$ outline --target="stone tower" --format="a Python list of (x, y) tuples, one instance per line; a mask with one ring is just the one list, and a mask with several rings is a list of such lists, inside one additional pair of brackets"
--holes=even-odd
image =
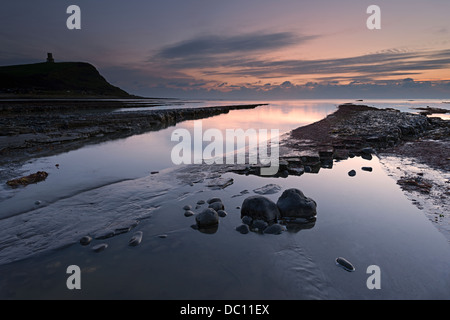
[(54, 59), (52, 53), (47, 53), (47, 63), (54, 63)]

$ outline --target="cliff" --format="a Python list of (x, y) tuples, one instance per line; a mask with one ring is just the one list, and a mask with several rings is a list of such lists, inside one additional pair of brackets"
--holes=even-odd
[(123, 90), (110, 84), (106, 80), (92, 64), (80, 62), (63, 62), (59, 63), (47, 62), (41, 63), (7, 66), (0, 66), (0, 95), (6, 97), (69, 98), (134, 98)]

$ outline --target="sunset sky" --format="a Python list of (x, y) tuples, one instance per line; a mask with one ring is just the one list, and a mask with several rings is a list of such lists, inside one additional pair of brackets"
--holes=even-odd
[[(1, 3), (0, 19), (2, 26), (0, 33), (0, 65), (41, 62), (51, 51), (57, 61), (84, 61), (94, 64), (108, 81), (131, 93), (151, 97), (254, 99), (359, 97), (364, 98), (450, 98), (450, 0), (370, 0), (309, 1), (297, 0), (229, 0), (225, 1), (205, 0), (124, 1), (114, 0), (78, 0), (74, 2), (49, 0), (31, 1), (18, 0)], [(377, 4), (381, 9), (381, 30), (369, 30), (366, 25), (368, 5)], [(67, 6), (75, 4), (81, 8), (81, 30), (67, 30)]]

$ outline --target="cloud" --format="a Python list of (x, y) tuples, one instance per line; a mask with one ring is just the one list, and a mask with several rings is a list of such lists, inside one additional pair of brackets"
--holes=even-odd
[(274, 50), (293, 45), (297, 45), (301, 43), (315, 38), (315, 36), (303, 36), (288, 32), (281, 32), (268, 34), (258, 33), (224, 37), (225, 36), (210, 36), (200, 37), (181, 42), (164, 48), (159, 51), (154, 58), (167, 59), (189, 59), (193, 57), (208, 57), (216, 55), (222, 55), (239, 53), (252, 53), (260, 51)]
[[(229, 63), (227, 71), (216, 70), (212, 69), (203, 71), (205, 75), (217, 75), (241, 77), (248, 76), (252, 76), (262, 78), (280, 78), (288, 76), (303, 75), (338, 75), (338, 77), (344, 77), (348, 74), (353, 74), (357, 77), (371, 78), (373, 79), (382, 77), (420, 74), (420, 71), (449, 68), (450, 64), (450, 50), (437, 50), (439, 51), (417, 52), (385, 52), (346, 58), (330, 59), (306, 60), (288, 60), (268, 61), (255, 59), (251, 61), (245, 59), (238, 62)], [(226, 60), (221, 63), (226, 64)]]
[(255, 77), (261, 79), (272, 79), (299, 76), (311, 76), (311, 80), (319, 80), (323, 77), (328, 77), (335, 75), (337, 80), (350, 79), (380, 79), (390, 77), (400, 77), (417, 75), (429, 70), (445, 69), (450, 67), (450, 50), (418, 51), (408, 51), (393, 49), (375, 53), (344, 58), (314, 59), (307, 60), (299, 59), (269, 59), (261, 54), (276, 52), (278, 56), (283, 56), (283, 49), (303, 44), (318, 37), (310, 35), (300, 35), (289, 32), (280, 32), (278, 33), (256, 33), (224, 37), (225, 36), (211, 36), (197, 37), (162, 48), (153, 55), (148, 61), (152, 65), (187, 74), (189, 70), (196, 70), (197, 74), (206, 77), (217, 76), (241, 78), (248, 77)]

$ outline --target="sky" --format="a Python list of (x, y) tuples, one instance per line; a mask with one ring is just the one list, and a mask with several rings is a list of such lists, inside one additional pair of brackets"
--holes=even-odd
[[(271, 0), (165, 0), (157, 1), (127, 0), (77, 0), (73, 1), (53, 0), (27, 1), (2, 1), (0, 12), (0, 66), (44, 61), (48, 52), (52, 52), (56, 62), (81, 61), (92, 63), (109, 82), (133, 94), (149, 97), (244, 99), (348, 98), (450, 98), (450, 0), (341, 0), (337, 1)], [(78, 5), (81, 11), (80, 30), (69, 30), (65, 24), (70, 15), (66, 11), (70, 5)], [(369, 30), (366, 22), (371, 16), (366, 9), (371, 5), (377, 5), (381, 11), (380, 19), (381, 29)]]

